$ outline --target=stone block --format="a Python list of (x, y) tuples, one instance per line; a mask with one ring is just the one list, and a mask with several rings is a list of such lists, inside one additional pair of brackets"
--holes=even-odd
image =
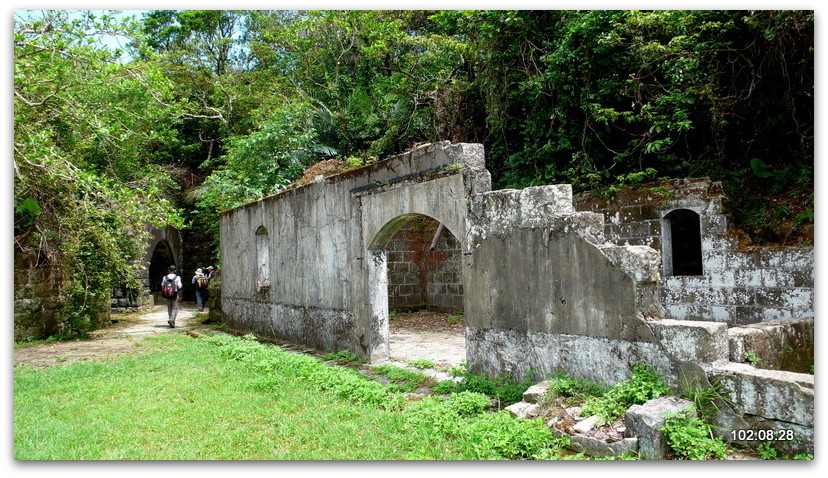
[(789, 273), (791, 279), (793, 283), (793, 287), (813, 288), (814, 284), (813, 270), (812, 266), (810, 269), (794, 270)]
[(782, 294), (783, 306), (796, 310), (809, 310), (813, 308), (814, 298), (814, 293), (813, 289), (799, 288), (785, 290)]
[(628, 438), (613, 442), (609, 442), (584, 435), (576, 434), (569, 437), (571, 444), (568, 448), (573, 451), (595, 457), (615, 457), (623, 455), (633, 455), (638, 449), (638, 439), (634, 437)]
[(775, 308), (766, 308), (762, 310), (762, 322), (779, 321), (786, 321), (794, 319), (794, 314), (791, 309)]
[(747, 306), (734, 306), (729, 323), (732, 325), (743, 325), (761, 322), (763, 318), (763, 309), (759, 307)]
[(572, 427), (575, 432), (585, 434), (589, 432), (589, 431), (606, 423), (604, 419), (596, 415), (594, 415), (578, 422)]
[(600, 246), (599, 248), (602, 252), (613, 264), (633, 278), (637, 282), (654, 282), (660, 280), (661, 258), (660, 253), (646, 246), (628, 246), (624, 247), (614, 246)]
[(531, 418), (538, 416), (537, 412), (538, 408), (538, 405), (533, 403), (529, 403), (521, 401), (513, 404), (504, 409), (508, 411), (517, 417), (522, 419)]
[(814, 363), (814, 320), (803, 320), (794, 322), (782, 323), (763, 323), (742, 327), (733, 327), (728, 330), (728, 336), (730, 347), (730, 362), (746, 362), (745, 355), (749, 350), (758, 360), (754, 365), (758, 368), (806, 373)]
[(814, 375), (783, 371), (757, 369), (751, 365), (728, 362), (729, 363), (712, 365), (707, 371), (709, 378), (719, 380), (730, 401), (735, 404), (742, 413), (812, 427), (814, 423)]
[(724, 216), (716, 214), (708, 215), (707, 214), (702, 216), (701, 221), (702, 230), (707, 234), (725, 234), (727, 231), (727, 222)]
[(660, 460), (665, 458), (670, 451), (664, 435), (661, 430), (665, 424), (664, 415), (680, 413), (689, 409), (695, 416), (695, 408), (693, 402), (676, 397), (659, 397), (646, 402), (641, 405), (634, 405), (627, 410), (624, 419), (627, 428), (626, 435), (638, 438), (638, 453), (643, 460)]
[(574, 212), (574, 207), (572, 201), (572, 187), (568, 184), (559, 184), (557, 185), (551, 185), (531, 187), (520, 190), (519, 195), (520, 211), (522, 218), (526, 219), (531, 217), (570, 213)]
[(756, 294), (756, 302), (758, 306), (765, 307), (782, 307), (785, 305), (784, 290), (773, 288), (766, 288), (757, 289)]
[(749, 269), (745, 270), (735, 270), (735, 285), (741, 287), (758, 287), (762, 285), (762, 275), (760, 270), (756, 269)]
[(522, 397), (524, 402), (533, 403), (540, 403), (543, 399), (547, 393), (549, 385), (548, 381), (544, 381), (531, 386), (524, 392)]
[(699, 321), (687, 321), (664, 319), (656, 321), (651, 321), (650, 325), (665, 350), (676, 360), (685, 361), (719, 362), (728, 360), (728, 345), (727, 324), (723, 323)]

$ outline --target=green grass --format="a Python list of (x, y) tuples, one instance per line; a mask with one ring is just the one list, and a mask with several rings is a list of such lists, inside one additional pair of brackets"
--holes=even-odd
[[(366, 379), (349, 368), (326, 366), (323, 361), (243, 339), (220, 336), (195, 339), (179, 333), (147, 338), (141, 348), (150, 353), (125, 355), (112, 359), (40, 368), (20, 366), (14, 372), (14, 459), (19, 460), (392, 460), (423, 459), (430, 460), (505, 459), (559, 456), (560, 444), (530, 421), (488, 414), (460, 415), (451, 406), (429, 409), (438, 420), (454, 420), (450, 432), (411, 418), (415, 411), (396, 389)], [(507, 432), (509, 448), (499, 445)]]

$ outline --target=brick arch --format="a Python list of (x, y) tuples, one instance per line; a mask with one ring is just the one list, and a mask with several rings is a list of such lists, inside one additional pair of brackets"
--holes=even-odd
[[(418, 299), (405, 305), (411, 306), (420, 301), (430, 306), (440, 305), (445, 309), (463, 309), (463, 298), (462, 291), (464, 279), (462, 275), (462, 260), (459, 256), (452, 258), (458, 262), (451, 263), (452, 267), (460, 270), (452, 274), (459, 276), (454, 279), (459, 290), (458, 294), (451, 295), (447, 302), (441, 304), (430, 297), (429, 287), (433, 279), (426, 277), (429, 261), (428, 257), (413, 261), (418, 270), (417, 284), (402, 284), (394, 278), (395, 273), (389, 268), (389, 256), (402, 253), (398, 251), (388, 251), (396, 234), (419, 218), (432, 219), (441, 225), (458, 243), (463, 244), (452, 230), (431, 216), (420, 214), (408, 213), (396, 217), (388, 221), (375, 235), (368, 248), (368, 272), (369, 278), (368, 301), (370, 305), (373, 324), (372, 328), (377, 332), (376, 352), (372, 355), (372, 360), (381, 360), (390, 355), (388, 314), (390, 306), (390, 299), (404, 294), (401, 292), (391, 293), (389, 289), (412, 288), (412, 299)], [(430, 256), (428, 251), (419, 251), (426, 256)], [(439, 225), (436, 232), (442, 232)], [(432, 238), (428, 238), (428, 242), (432, 242)], [(455, 253), (460, 256), (460, 250)], [(416, 289), (420, 294), (414, 294)], [(445, 291), (443, 296), (449, 296)]]

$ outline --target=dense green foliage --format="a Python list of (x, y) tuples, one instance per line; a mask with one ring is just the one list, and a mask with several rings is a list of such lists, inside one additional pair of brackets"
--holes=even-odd
[[(733, 203), (736, 222), (756, 241), (779, 243), (798, 241), (813, 223), (814, 119), (814, 19), (811, 11), (370, 11), (159, 11), (146, 12), (136, 21), (64, 11), (18, 12), (15, 16), (15, 247), (40, 251), (43, 259), (72, 265), (79, 305), (130, 278), (127, 265), (145, 223), (182, 225), (167, 200), (171, 191), (190, 230), (218, 243), (217, 213), (280, 190), (318, 159), (386, 158), (418, 143), (442, 140), (484, 143), (495, 187), (568, 182), (578, 191), (637, 184), (656, 178), (703, 176), (722, 181)], [(122, 52), (98, 41), (108, 32), (130, 40)]]
[(40, 263), (62, 264), (71, 281), (66, 295), (69, 333), (83, 334), (95, 326), (100, 314), (108, 314), (110, 289), (135, 285), (134, 260), (142, 251), (146, 225), (183, 225), (165, 194), (174, 188), (163, 167), (163, 157), (156, 154), (160, 144), (174, 140), (175, 110), (159, 101), (169, 90), (169, 81), (150, 64), (121, 64), (116, 55), (94, 43), (98, 32), (128, 32), (128, 25), (115, 24), (111, 17), (71, 17), (65, 12), (54, 12), (42, 17), (33, 13), (28, 20), (15, 26), (14, 101), (14, 222), (15, 250), (37, 253)]
[(673, 451), (676, 457), (682, 459), (697, 460), (724, 459), (728, 450), (727, 443), (720, 437), (714, 436), (711, 425), (689, 412), (665, 415), (665, 424), (662, 429), (668, 445)]

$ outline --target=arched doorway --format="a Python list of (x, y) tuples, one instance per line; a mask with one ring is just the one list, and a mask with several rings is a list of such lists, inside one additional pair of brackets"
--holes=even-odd
[[(420, 214), (406, 214), (389, 221), (377, 234), (370, 246), (369, 254), (371, 306), (375, 322), (375, 329), (385, 346), (381, 345), (374, 360), (392, 357), (398, 359), (433, 359), (437, 362), (465, 362), (465, 331), (463, 323), (463, 297), (464, 289), (462, 243), (448, 228), (432, 217)], [(445, 358), (441, 354), (452, 355)]]
[(665, 215), (662, 226), (664, 233), (664, 251), (663, 255), (665, 276), (694, 276), (703, 274), (700, 216), (698, 212), (688, 209), (676, 209)]
[(149, 267), (149, 287), (151, 292), (160, 294), (162, 277), (166, 274), (170, 265), (177, 265), (170, 244), (165, 240), (160, 240), (156, 245), (152, 254)]

